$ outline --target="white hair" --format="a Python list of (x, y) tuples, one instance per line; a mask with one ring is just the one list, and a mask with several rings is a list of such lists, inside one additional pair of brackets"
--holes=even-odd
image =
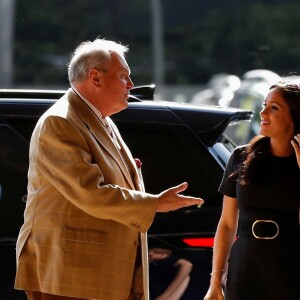
[(93, 41), (87, 41), (80, 44), (75, 50), (72, 54), (70, 61), (68, 65), (68, 78), (70, 83), (85, 80), (87, 76), (90, 69), (95, 68), (106, 70), (108, 66), (112, 53), (116, 53), (123, 57), (124, 57), (125, 53), (129, 51), (128, 47), (119, 43), (112, 41), (98, 38)]

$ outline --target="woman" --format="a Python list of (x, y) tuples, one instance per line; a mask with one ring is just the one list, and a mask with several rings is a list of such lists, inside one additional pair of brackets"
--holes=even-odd
[[(300, 185), (300, 85), (290, 79), (283, 80), (271, 87), (263, 105), (261, 113), (260, 135), (252, 139), (248, 145), (239, 147), (234, 151), (229, 161), (219, 191), (224, 194), (222, 214), (217, 229), (214, 248), (210, 286), (204, 300), (223, 300), (225, 295), (225, 300), (300, 300), (300, 231), (299, 227)], [(225, 284), (222, 278), (226, 277), (225, 271), (228, 272)], [(225, 287), (223, 292), (223, 282)]]

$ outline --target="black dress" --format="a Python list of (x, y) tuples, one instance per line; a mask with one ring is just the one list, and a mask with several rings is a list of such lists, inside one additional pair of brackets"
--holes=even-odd
[(247, 186), (240, 185), (236, 180), (227, 177), (236, 170), (241, 161), (241, 152), (244, 147), (239, 147), (234, 152), (229, 161), (219, 190), (222, 194), (232, 197), (237, 198), (239, 211), (238, 237), (234, 243), (230, 254), (225, 294), (225, 300), (300, 300), (300, 236), (299, 217), (300, 195), (300, 173), (295, 155), (288, 157), (277, 157), (267, 154), (260, 162), (259, 168), (255, 174), (255, 181)]

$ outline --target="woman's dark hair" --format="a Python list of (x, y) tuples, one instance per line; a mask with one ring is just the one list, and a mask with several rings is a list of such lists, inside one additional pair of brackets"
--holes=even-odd
[[(269, 151), (270, 142), (270, 138), (262, 135), (258, 135), (253, 138), (248, 144), (245, 148), (243, 152), (243, 159), (241, 164), (237, 172), (241, 184), (244, 185), (248, 184), (254, 180), (254, 176), (253, 175), (256, 169), (258, 163)], [(281, 80), (277, 83), (271, 86), (270, 89), (279, 88), (289, 108), (291, 116), (293, 121), (294, 127), (294, 134), (300, 133), (300, 79), (296, 80), (297, 77), (292, 76)]]

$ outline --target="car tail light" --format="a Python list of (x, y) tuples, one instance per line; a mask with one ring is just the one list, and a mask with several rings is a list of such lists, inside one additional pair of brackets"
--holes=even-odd
[(186, 244), (191, 247), (209, 247), (209, 248), (213, 247), (214, 243), (214, 238), (212, 237), (203, 237), (201, 238), (184, 238), (183, 241)]

